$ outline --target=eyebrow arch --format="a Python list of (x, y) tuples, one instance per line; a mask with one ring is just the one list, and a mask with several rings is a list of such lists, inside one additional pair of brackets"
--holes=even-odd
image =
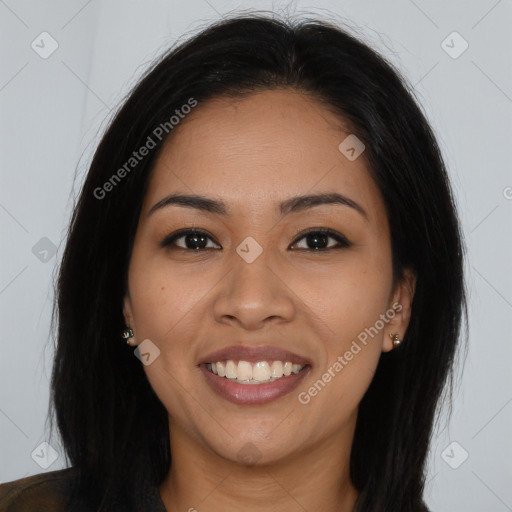
[[(355, 210), (368, 221), (368, 215), (364, 208), (352, 199), (338, 193), (320, 193), (293, 197), (286, 200), (279, 204), (279, 210), (282, 217), (291, 213), (297, 213), (316, 206), (330, 204), (335, 204), (347, 206)], [(198, 195), (170, 194), (152, 206), (147, 215), (148, 217), (156, 211), (170, 205), (176, 205), (184, 207), (197, 209), (208, 212), (226, 216), (230, 215), (228, 207), (222, 201)]]

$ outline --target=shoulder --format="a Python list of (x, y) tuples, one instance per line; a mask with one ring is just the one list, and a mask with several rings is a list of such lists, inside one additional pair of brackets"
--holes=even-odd
[(60, 470), (39, 474), (0, 484), (0, 511), (5, 512), (64, 512), (66, 509), (66, 503), (69, 496), (74, 478), (77, 472), (72, 468), (69, 468)]

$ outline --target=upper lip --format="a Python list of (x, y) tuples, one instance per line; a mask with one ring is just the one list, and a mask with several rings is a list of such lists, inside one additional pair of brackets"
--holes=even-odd
[(199, 364), (212, 363), (227, 360), (241, 360), (249, 362), (254, 362), (270, 360), (288, 361), (294, 364), (306, 365), (310, 364), (308, 359), (285, 349), (274, 346), (253, 346), (234, 345), (214, 351), (208, 354), (203, 357)]

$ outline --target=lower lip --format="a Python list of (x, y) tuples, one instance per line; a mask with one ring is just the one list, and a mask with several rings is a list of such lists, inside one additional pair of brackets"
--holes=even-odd
[(295, 389), (303, 378), (309, 373), (310, 366), (307, 366), (298, 373), (280, 378), (271, 383), (257, 384), (241, 384), (223, 377), (220, 377), (207, 369), (204, 364), (199, 366), (211, 388), (224, 398), (236, 404), (249, 405), (255, 405), (267, 403), (275, 400), (289, 393)]

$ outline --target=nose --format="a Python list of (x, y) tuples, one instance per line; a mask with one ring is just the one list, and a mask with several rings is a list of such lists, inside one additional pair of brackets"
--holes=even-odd
[(292, 320), (296, 309), (295, 302), (296, 298), (286, 278), (266, 255), (267, 251), (263, 252), (254, 262), (249, 263), (235, 253), (232, 268), (219, 285), (213, 308), (216, 321), (222, 323), (237, 323), (246, 330), (257, 330), (272, 322), (288, 322)]

